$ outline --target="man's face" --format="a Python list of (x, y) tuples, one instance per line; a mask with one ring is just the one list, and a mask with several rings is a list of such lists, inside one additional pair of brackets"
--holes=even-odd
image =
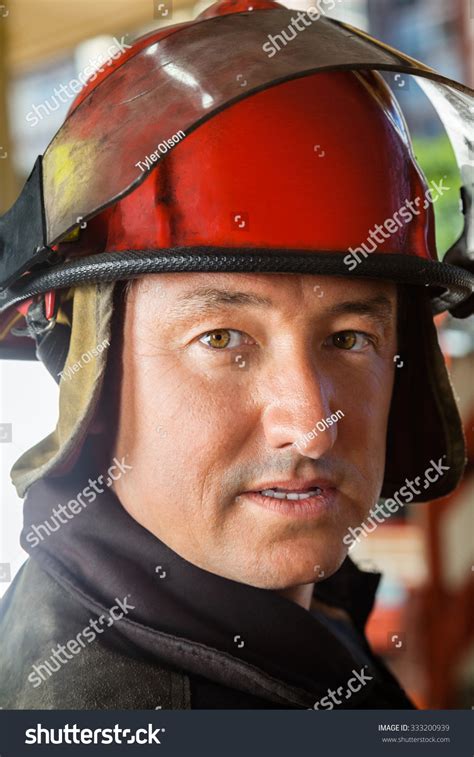
[[(348, 552), (343, 540), (349, 526), (360, 525), (380, 494), (384, 471), (387, 424), (393, 386), (397, 312), (396, 286), (385, 282), (305, 275), (180, 273), (151, 275), (135, 282), (127, 299), (123, 340), (123, 374), (119, 407), (119, 425), (114, 454), (125, 456), (132, 469), (116, 483), (115, 490), (124, 507), (137, 521), (190, 563), (227, 578), (266, 589), (281, 589), (315, 581), (336, 571)], [(318, 423), (333, 416), (333, 423)]]

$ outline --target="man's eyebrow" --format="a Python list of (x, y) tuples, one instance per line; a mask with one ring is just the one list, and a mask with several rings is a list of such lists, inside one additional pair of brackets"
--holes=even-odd
[(384, 295), (379, 295), (366, 300), (361, 300), (345, 301), (337, 304), (331, 307), (326, 311), (328, 315), (334, 316), (348, 314), (366, 315), (373, 318), (377, 321), (385, 328), (389, 326), (393, 323), (394, 309), (394, 303)]
[[(173, 317), (180, 317), (204, 315), (222, 307), (231, 306), (271, 307), (275, 303), (269, 298), (249, 292), (227, 290), (207, 286), (194, 289), (179, 296), (175, 305), (169, 314)], [(323, 314), (327, 316), (334, 316), (346, 314), (353, 314), (366, 315), (374, 318), (379, 321), (384, 328), (390, 325), (393, 319), (393, 304), (385, 295), (378, 295), (368, 299), (361, 299), (341, 302), (328, 308)]]
[(255, 307), (269, 307), (274, 304), (271, 299), (263, 296), (247, 292), (226, 290), (212, 287), (200, 287), (200, 288), (192, 290), (178, 297), (177, 302), (170, 313), (174, 316), (190, 314), (195, 315), (203, 315), (221, 307), (230, 306), (240, 306), (245, 305)]

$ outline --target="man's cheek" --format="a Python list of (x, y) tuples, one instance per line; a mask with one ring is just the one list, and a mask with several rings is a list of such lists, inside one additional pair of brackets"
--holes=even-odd
[(353, 413), (350, 408), (345, 411), (345, 417), (338, 423), (338, 436), (333, 450), (336, 458), (342, 462), (345, 471), (343, 491), (350, 499), (352, 504), (348, 514), (352, 511), (356, 520), (364, 516), (366, 510), (374, 504), (380, 493), (383, 481), (386, 453), (386, 421), (383, 415), (374, 415), (371, 408), (367, 408), (367, 413), (360, 412), (360, 408), (353, 407)]

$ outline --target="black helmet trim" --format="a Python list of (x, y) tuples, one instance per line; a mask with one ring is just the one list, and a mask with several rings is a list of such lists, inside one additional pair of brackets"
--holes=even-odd
[(347, 263), (348, 252), (277, 249), (201, 247), (177, 247), (164, 250), (123, 251), (114, 253), (103, 253), (80, 258), (21, 278), (19, 282), (2, 293), (0, 312), (29, 298), (54, 290), (101, 282), (105, 283), (134, 278), (153, 273), (208, 272), (292, 273), (379, 279), (426, 287), (432, 301), (432, 309), (434, 314), (456, 307), (473, 299), (474, 285), (474, 274), (460, 267), (444, 263), (401, 254), (373, 253), (362, 259), (354, 269), (350, 270)]

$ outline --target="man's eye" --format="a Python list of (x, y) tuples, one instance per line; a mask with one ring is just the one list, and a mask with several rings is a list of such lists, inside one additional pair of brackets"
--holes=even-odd
[(330, 337), (331, 344), (339, 349), (356, 352), (364, 349), (371, 341), (368, 335), (363, 332), (350, 330), (338, 332)]
[(198, 341), (204, 344), (211, 349), (219, 350), (223, 350), (226, 348), (233, 348), (241, 346), (245, 335), (240, 331), (232, 329), (217, 329), (212, 331), (206, 332)]

